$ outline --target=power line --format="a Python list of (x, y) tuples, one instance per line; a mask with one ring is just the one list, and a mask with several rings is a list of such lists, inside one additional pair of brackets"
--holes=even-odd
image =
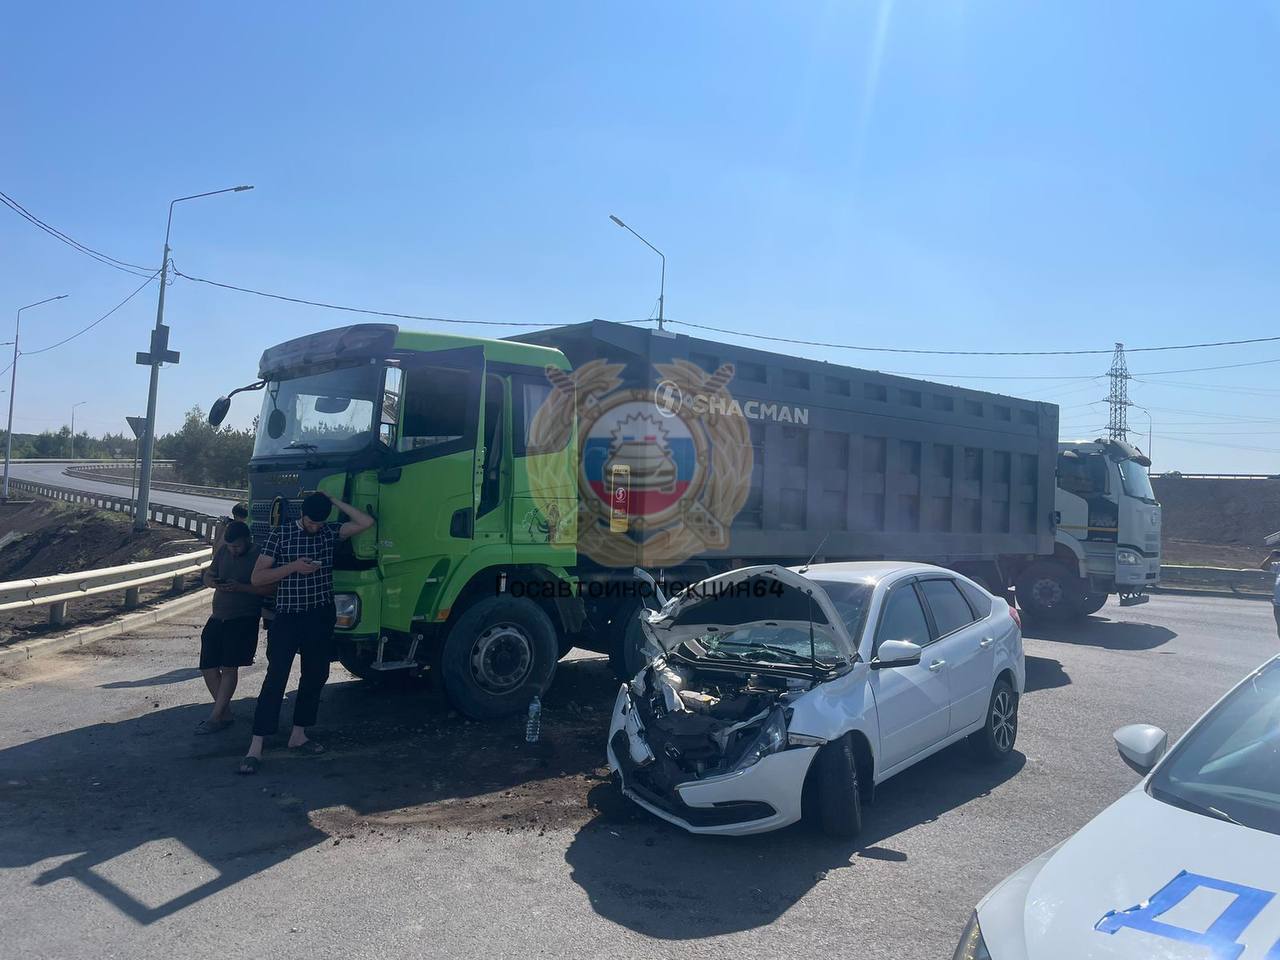
[[(666, 322), (729, 335), (782, 343), (872, 352), (957, 356), (1054, 356), (1101, 355), (1113, 352), (1106, 349), (1083, 349), (1036, 351), (968, 351), (886, 347), (846, 344), (758, 334), (677, 320), (668, 319)], [(1280, 336), (1271, 337), (1159, 346), (1128, 348), (1128, 353), (1181, 350), (1271, 342), (1280, 342)]]
[(49, 346), (30, 351), (20, 351), (21, 356), (28, 356), (48, 352), (77, 338), (104, 321), (135, 297), (139, 293), (148, 286), (151, 281), (159, 274), (158, 269), (130, 294), (100, 317), (75, 333)]
[[(434, 323), (533, 328), (543, 329), (556, 326), (555, 324), (445, 318), (371, 309), (330, 303), (283, 295), (192, 276), (182, 272), (175, 266), (170, 267), (174, 274), (187, 280), (238, 292), (281, 301), (339, 311), (391, 318), (413, 320)], [(649, 323), (650, 319), (618, 321), (633, 324)]]
[(1136, 377), (1144, 377), (1219, 370), (1261, 365), (1280, 363), (1280, 358), (1214, 366), (1161, 371), (1143, 372), (1132, 374)]
[(83, 244), (37, 217), (15, 200), (0, 191), (0, 202), (39, 229), (76, 250), (105, 265), (138, 276), (147, 276), (146, 272), (152, 268), (138, 265), (119, 260)]

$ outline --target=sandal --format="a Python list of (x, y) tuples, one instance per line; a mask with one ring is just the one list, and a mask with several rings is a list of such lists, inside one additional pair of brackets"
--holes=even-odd
[(261, 766), (261, 759), (254, 757), (247, 756), (242, 759), (237, 772), (242, 775), (252, 775), (257, 773)]
[(308, 740), (296, 747), (288, 747), (289, 752), (296, 755), (311, 756), (318, 756), (326, 751), (324, 745), (313, 740)]
[(233, 719), (218, 721), (204, 720), (199, 723), (194, 731), (194, 735), (207, 735), (223, 731), (233, 725)]

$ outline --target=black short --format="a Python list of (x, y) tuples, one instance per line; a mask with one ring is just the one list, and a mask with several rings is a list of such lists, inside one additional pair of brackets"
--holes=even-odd
[(209, 619), (202, 632), (199, 666), (201, 670), (252, 665), (258, 644), (259, 617), (253, 616), (227, 620)]

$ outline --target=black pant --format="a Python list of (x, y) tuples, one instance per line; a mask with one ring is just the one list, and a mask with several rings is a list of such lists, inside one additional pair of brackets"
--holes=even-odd
[(335, 608), (330, 606), (298, 613), (276, 612), (268, 633), (267, 655), (268, 669), (256, 705), (253, 728), (254, 736), (271, 736), (277, 731), (281, 706), (295, 655), (301, 655), (301, 675), (293, 716), (293, 726), (310, 727), (316, 723), (320, 695), (329, 675), (335, 620)]

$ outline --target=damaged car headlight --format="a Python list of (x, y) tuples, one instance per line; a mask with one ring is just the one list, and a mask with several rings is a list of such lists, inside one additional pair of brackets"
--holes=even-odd
[(775, 708), (766, 719), (755, 738), (734, 766), (733, 771), (739, 771), (754, 765), (766, 756), (784, 750), (788, 744), (786, 722), (781, 708)]

